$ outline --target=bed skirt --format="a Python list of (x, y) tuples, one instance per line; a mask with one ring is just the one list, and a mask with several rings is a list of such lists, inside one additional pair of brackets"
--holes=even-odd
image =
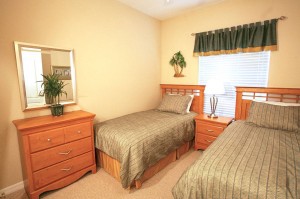
[[(177, 150), (173, 151), (153, 165), (147, 169), (145, 171), (141, 178), (133, 181), (130, 187), (128, 187), (129, 189), (132, 187), (136, 187), (137, 189), (141, 188), (143, 182), (144, 182), (152, 177), (157, 173), (166, 167), (166, 166), (180, 158), (182, 155), (189, 151), (189, 150), (192, 146), (194, 142), (192, 141), (187, 142), (177, 149)], [(97, 164), (99, 166), (112, 176), (117, 180), (120, 182), (120, 162), (100, 150), (96, 148)]]

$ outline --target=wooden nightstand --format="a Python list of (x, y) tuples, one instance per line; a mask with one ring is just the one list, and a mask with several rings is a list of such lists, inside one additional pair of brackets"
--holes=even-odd
[(225, 117), (221, 117), (219, 116), (218, 118), (212, 119), (208, 117), (204, 114), (200, 114), (194, 118), (196, 122), (195, 143), (195, 150), (201, 149), (204, 150), (218, 137), (232, 120), (234, 118)]

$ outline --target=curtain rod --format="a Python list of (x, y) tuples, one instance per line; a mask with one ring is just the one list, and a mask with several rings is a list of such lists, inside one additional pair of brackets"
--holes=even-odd
[[(286, 16), (282, 16), (276, 19), (279, 20), (284, 20), (288, 18)], [(191, 36), (195, 36), (196, 34), (197, 33), (192, 33)]]

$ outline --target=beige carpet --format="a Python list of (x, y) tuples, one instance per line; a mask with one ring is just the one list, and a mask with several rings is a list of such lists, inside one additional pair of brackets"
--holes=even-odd
[[(202, 151), (195, 151), (192, 149), (178, 160), (172, 163), (153, 177), (147, 181), (143, 183), (142, 188), (138, 190), (134, 189), (130, 190), (126, 190), (121, 187), (121, 184), (108, 174), (102, 169), (99, 169), (96, 174), (92, 174), (88, 173), (84, 177), (72, 184), (68, 186), (61, 189), (44, 193), (40, 195), (40, 198), (51, 199), (61, 199), (59, 198), (68, 199), (145, 199), (143, 198), (152, 199), (173, 199), (172, 195), (171, 190), (186, 168), (191, 165), (194, 161), (200, 157)], [(5, 197), (8, 199), (29, 199), (23, 189), (19, 191)]]

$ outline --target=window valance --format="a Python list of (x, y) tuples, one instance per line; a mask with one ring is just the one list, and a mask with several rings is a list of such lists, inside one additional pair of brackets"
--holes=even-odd
[(278, 19), (270, 19), (272, 20), (267, 20), (262, 23), (258, 22), (235, 27), (228, 28), (205, 32), (197, 33), (195, 35), (194, 56), (205, 56), (223, 54), (232, 54), (242, 52), (274, 51), (277, 50), (277, 23)]

